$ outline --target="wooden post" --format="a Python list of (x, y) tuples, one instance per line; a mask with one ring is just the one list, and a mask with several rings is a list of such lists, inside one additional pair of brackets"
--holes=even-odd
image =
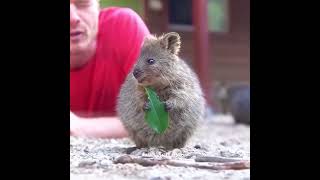
[(209, 43), (208, 20), (208, 4), (207, 0), (192, 0), (192, 19), (194, 30), (193, 34), (194, 38), (194, 54), (195, 52), (194, 58), (195, 70), (198, 74), (201, 84), (205, 94), (205, 97), (209, 106), (213, 106), (212, 98), (213, 90), (211, 86), (212, 82), (212, 77), (210, 78), (211, 74), (210, 72), (211, 66), (209, 62)]

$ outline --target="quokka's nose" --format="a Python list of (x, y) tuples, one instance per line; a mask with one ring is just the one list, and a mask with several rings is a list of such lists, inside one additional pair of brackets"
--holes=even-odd
[(142, 73), (142, 71), (138, 69), (134, 69), (133, 74), (133, 75), (136, 79), (140, 77)]

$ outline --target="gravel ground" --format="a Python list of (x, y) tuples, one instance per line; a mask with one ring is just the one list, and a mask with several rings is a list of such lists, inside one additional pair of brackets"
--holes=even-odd
[[(192, 179), (211, 179), (220, 180), (224, 179), (236, 180), (234, 179), (246, 180), (250, 179), (250, 169), (240, 170), (212, 170), (189, 167), (177, 167), (166, 165), (160, 165), (145, 167), (138, 164), (116, 164), (112, 162), (117, 158), (127, 154), (127, 148), (135, 146), (131, 140), (127, 138), (119, 139), (91, 139), (70, 137), (70, 176), (71, 180), (81, 180), (88, 179), (92, 180), (105, 179), (112, 180), (133, 179), (131, 180), (140, 179), (156, 180), (175, 179), (179, 180)], [(250, 126), (240, 125), (235, 125), (231, 116), (216, 116), (207, 120), (198, 130), (195, 134), (188, 142), (184, 148), (167, 151), (157, 148), (148, 148), (138, 149), (130, 153), (131, 156), (145, 158), (179, 160), (190, 161), (194, 161), (195, 157), (203, 155), (208, 156), (216, 156), (230, 158), (237, 158), (250, 160)]]

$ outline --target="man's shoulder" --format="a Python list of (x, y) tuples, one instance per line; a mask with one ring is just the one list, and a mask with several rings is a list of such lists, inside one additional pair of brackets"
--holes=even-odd
[(111, 21), (115, 21), (119, 22), (117, 24), (122, 21), (134, 20), (135, 19), (140, 19), (140, 16), (133, 10), (129, 8), (123, 7), (108, 7), (100, 10), (99, 21), (102, 23), (107, 23)]
[(109, 8), (102, 9), (100, 13), (99, 26), (99, 34), (98, 38), (99, 50), (104, 54), (109, 54), (116, 55), (112, 57), (116, 57), (115, 61), (122, 65), (127, 69), (134, 62), (137, 57), (140, 48), (142, 43), (145, 36), (149, 34), (149, 31), (143, 20), (138, 13), (133, 10), (129, 8), (121, 7), (107, 7)]

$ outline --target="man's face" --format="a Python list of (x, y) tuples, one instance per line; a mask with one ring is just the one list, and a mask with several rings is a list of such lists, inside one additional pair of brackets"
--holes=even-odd
[[(98, 30), (98, 25), (99, 7), (98, 0), (70, 0), (70, 52), (71, 56), (76, 56), (84, 53), (91, 48), (93, 43), (95, 43), (96, 37)], [(70, 60), (71, 62), (71, 57)]]

